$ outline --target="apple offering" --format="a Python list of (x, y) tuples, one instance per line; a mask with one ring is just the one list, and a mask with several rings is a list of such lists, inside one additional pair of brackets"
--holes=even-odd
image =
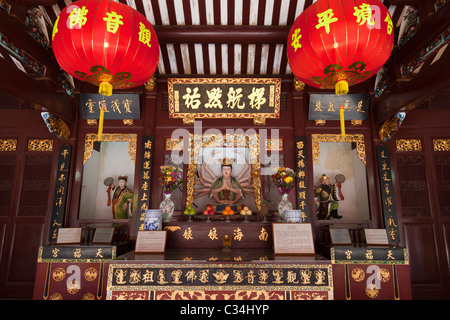
[(214, 215), (214, 211), (212, 206), (210, 205), (209, 204), (203, 212), (203, 215)]

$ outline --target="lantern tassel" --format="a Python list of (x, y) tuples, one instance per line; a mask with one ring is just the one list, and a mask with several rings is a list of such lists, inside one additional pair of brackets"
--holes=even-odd
[(100, 83), (99, 88), (99, 93), (103, 95), (110, 96), (112, 95), (113, 86), (108, 82), (104, 81)]
[(104, 118), (105, 107), (101, 107), (100, 112), (99, 124), (98, 131), (98, 141), (102, 141), (103, 126)]
[(343, 140), (345, 137), (345, 126), (344, 109), (342, 105), (340, 107), (340, 119), (341, 133)]
[(349, 92), (349, 88), (348, 83), (346, 80), (339, 80), (335, 85), (335, 94), (338, 95), (344, 95), (348, 93)]

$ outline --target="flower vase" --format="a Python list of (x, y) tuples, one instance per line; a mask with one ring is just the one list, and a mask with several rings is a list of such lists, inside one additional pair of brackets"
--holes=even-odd
[(278, 206), (278, 210), (281, 221), (283, 221), (284, 223), (285, 217), (285, 210), (292, 210), (293, 208), (293, 206), (291, 202), (287, 199), (288, 197), (288, 193), (286, 193), (282, 195), (282, 199), (279, 203)]
[(162, 216), (163, 222), (170, 222), (172, 218), (175, 206), (173, 201), (171, 199), (171, 193), (165, 193), (164, 196), (165, 196), (164, 200), (160, 203), (160, 209), (162, 212)]

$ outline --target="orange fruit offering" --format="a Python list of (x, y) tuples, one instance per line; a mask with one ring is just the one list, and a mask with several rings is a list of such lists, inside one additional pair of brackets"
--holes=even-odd
[(228, 212), (229, 215), (234, 215), (234, 211), (230, 209)]
[(228, 212), (225, 208), (222, 212), (223, 215), (228, 215)]
[(225, 210), (230, 211), (231, 209), (231, 207), (230, 206), (226, 206), (225, 209)]

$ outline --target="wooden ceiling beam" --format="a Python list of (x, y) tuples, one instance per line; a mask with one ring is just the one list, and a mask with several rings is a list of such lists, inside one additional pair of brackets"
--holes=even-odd
[(219, 26), (190, 26), (184, 25), (182, 26), (154, 26), (158, 39), (161, 44), (172, 43), (195, 44), (283, 44), (287, 42), (288, 34), (290, 30), (290, 26)]
[[(379, 99), (375, 99), (374, 107), (376, 110), (376, 122), (380, 123), (403, 108), (408, 109), (414, 108), (441, 91), (450, 89), (448, 59), (450, 50), (446, 50), (443, 56), (438, 61), (431, 65), (425, 63), (423, 69), (411, 79), (404, 79), (401, 74), (400, 67), (410, 62), (417, 54), (435, 41), (436, 37), (448, 28), (449, 24), (450, 6), (445, 6), (438, 11), (428, 15), (423, 19), (421, 19), (421, 25), (419, 31), (407, 42), (400, 48), (395, 48), (392, 53), (390, 61), (386, 65), (389, 74), (390, 82), (385, 94)], [(404, 4), (401, 0), (391, 1), (387, 1), (392, 4), (395, 2)], [(405, 2), (411, 3), (407, 0)]]
[(377, 101), (374, 107), (376, 110), (376, 123), (381, 123), (404, 107), (407, 110), (411, 110), (439, 93), (450, 89), (450, 69), (447, 64), (450, 58), (450, 50), (446, 50), (439, 60), (429, 66), (425, 70), (421, 70), (417, 76), (409, 81), (405, 82), (396, 82), (384, 99)]
[(53, 89), (47, 88), (42, 82), (37, 81), (18, 69), (12, 64), (3, 59), (0, 58), (0, 70), (3, 70), (0, 74), (0, 91), (13, 97), (19, 101), (40, 111), (44, 107), (48, 111), (57, 117), (62, 119), (69, 123), (73, 123), (75, 120), (75, 103), (74, 98), (69, 97), (65, 92), (56, 92), (56, 85)]
[(416, 5), (422, 3), (420, 2), (424, 2), (424, 0), (386, 0), (387, 3), (391, 5), (403, 6), (404, 5)]
[(24, 3), (27, 5), (32, 6), (36, 6), (40, 5), (45, 6), (51, 6), (57, 3), (59, 1), (57, 0), (20, 0), (20, 2)]
[(16, 17), (12, 15), (8, 15), (6, 11), (0, 9), (0, 31), (5, 35), (18, 47), (33, 55), (37, 59), (43, 64), (47, 64), (52, 58), (52, 53), (48, 50), (44, 48), (27, 33), (23, 24)]
[(397, 55), (397, 59), (396, 59), (400, 66), (408, 61), (421, 50), (427, 46), (434, 41), (436, 37), (446, 29), (449, 25), (450, 10), (450, 6), (447, 5), (433, 15), (429, 16), (425, 20), (420, 22), (421, 26), (417, 33), (407, 42), (399, 49), (395, 49), (393, 54)]
[[(57, 93), (57, 90), (64, 91), (58, 87), (59, 67), (53, 54), (51, 49), (46, 49), (40, 45), (25, 31), (24, 26), (20, 21), (13, 16), (8, 15), (5, 11), (0, 10), (0, 31), (3, 36), (7, 38), (8, 44), (27, 53), (31, 57), (45, 67), (45, 71), (43, 75), (31, 72), (25, 73), (7, 59), (0, 58), (0, 89), (22, 102), (34, 107), (38, 105), (45, 108), (50, 112), (60, 117), (68, 122), (73, 122), (75, 114), (73, 111), (75, 108), (75, 103), (73, 98), (68, 97), (66, 93)], [(26, 66), (26, 63), (5, 48), (2, 48), (2, 52), (7, 55), (13, 56)]]

